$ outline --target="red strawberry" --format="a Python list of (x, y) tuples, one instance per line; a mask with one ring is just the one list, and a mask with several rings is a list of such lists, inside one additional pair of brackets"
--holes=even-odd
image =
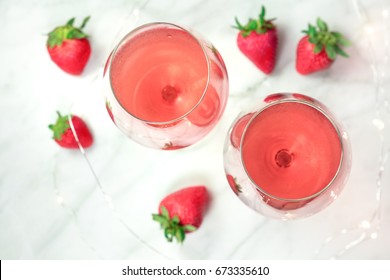
[(342, 50), (341, 46), (348, 46), (349, 42), (338, 32), (330, 32), (326, 23), (319, 18), (317, 20), (317, 28), (309, 23), (308, 30), (302, 31), (306, 34), (299, 42), (297, 48), (296, 69), (300, 74), (305, 75), (318, 71), (327, 69), (331, 66), (338, 54), (345, 57), (349, 56)]
[(193, 186), (191, 187), (187, 187), (170, 194), (161, 201), (159, 207), (159, 214), (153, 214), (153, 220), (159, 222), (166, 238), (170, 243), (175, 237), (178, 243), (182, 243), (185, 238), (185, 233), (193, 232), (202, 224), (203, 217), (209, 202), (209, 195), (205, 186)]
[(90, 44), (85, 33), (82, 31), (90, 17), (86, 17), (79, 28), (73, 26), (75, 18), (70, 19), (66, 24), (67, 25), (57, 27), (52, 31), (49, 34), (47, 42), (47, 47), (51, 60), (64, 71), (70, 74), (76, 75), (80, 75), (87, 63), (90, 56), (91, 50)]
[(237, 36), (237, 44), (242, 53), (247, 57), (262, 71), (267, 74), (269, 74), (273, 71), (276, 61), (277, 46), (278, 44), (277, 30), (275, 26), (272, 22), (275, 19), (267, 20), (265, 18), (265, 9), (263, 5), (258, 19), (249, 19), (248, 23), (245, 26), (241, 25), (237, 18), (235, 19), (237, 26), (234, 27), (240, 30)]
[[(61, 147), (73, 149), (74, 148), (79, 148), (78, 143), (70, 127), (69, 120), (69, 116), (63, 116), (57, 111), (58, 117), (56, 123), (48, 126), (54, 132), (53, 138)], [(71, 114), (71, 121), (73, 125), (75, 131), (77, 135), (76, 135), (79, 142), (83, 148), (87, 148), (91, 146), (93, 142), (93, 138), (87, 126), (83, 120), (79, 117)]]

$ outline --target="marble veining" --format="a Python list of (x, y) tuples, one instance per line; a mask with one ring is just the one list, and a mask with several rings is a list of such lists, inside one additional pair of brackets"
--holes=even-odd
[[(56, 0), (28, 1), (0, 1), (1, 48), (0, 57), (3, 65), (0, 69), (1, 111), (3, 116), (0, 120), (0, 259), (330, 259), (390, 259), (389, 221), (390, 205), (390, 178), (389, 165), (390, 143), (389, 70), (390, 2), (385, 0), (311, 1), (232, 1), (123, 0), (103, 1), (60, 1)], [(290, 222), (284, 222), (265, 218), (249, 209), (238, 200), (228, 187), (222, 164), (222, 150), (225, 137), (231, 123), (242, 109), (270, 93), (283, 91), (305, 93), (321, 100), (340, 118), (349, 132), (353, 153), (352, 171), (346, 189), (329, 208), (309, 218)], [(150, 21), (168, 21), (188, 26), (211, 41), (219, 50), (227, 65), (230, 81), (230, 95), (225, 113), (220, 123), (204, 140), (187, 149), (169, 152), (152, 150), (139, 145), (124, 136), (112, 123), (105, 111), (103, 98), (100, 93), (99, 75), (106, 58), (117, 41), (134, 27)], [(168, 193), (183, 186), (205, 183), (213, 196), (212, 204), (201, 228), (189, 236), (182, 246), (167, 243), (157, 225), (152, 222), (151, 213), (155, 212), (160, 199)], [(328, 71), (304, 77), (295, 72), (295, 47), (308, 23), (315, 21), (318, 16), (327, 21), (331, 28), (343, 32), (352, 42), (348, 59), (340, 58)], [(267, 7), (269, 16), (276, 17), (280, 39), (278, 60), (275, 71), (270, 77), (262, 74), (241, 54), (235, 44), (236, 32), (232, 27), (235, 15), (241, 20), (258, 15), (261, 3)], [(82, 76), (74, 77), (63, 73), (50, 61), (45, 48), (46, 34), (53, 27), (75, 16), (81, 21), (87, 14), (92, 16), (86, 30), (91, 39), (93, 54)], [(46, 126), (55, 119), (55, 110), (77, 113), (86, 119), (96, 139), (94, 146), (85, 151), (65, 151), (56, 146)]]

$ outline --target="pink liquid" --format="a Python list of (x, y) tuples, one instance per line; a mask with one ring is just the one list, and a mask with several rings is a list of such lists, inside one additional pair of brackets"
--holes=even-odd
[[(179, 29), (161, 27), (151, 29), (135, 36), (118, 49), (111, 66), (111, 85), (119, 102), (126, 111), (139, 119), (149, 122), (169, 122), (184, 116), (194, 108), (201, 99), (206, 89), (208, 77), (208, 64), (201, 46), (189, 33)], [(209, 84), (206, 97), (188, 119), (196, 125), (200, 126), (209, 124), (219, 108), (219, 98), (214, 88)]]
[[(242, 141), (242, 156), (245, 167), (250, 177), (266, 194), (283, 199), (296, 199), (310, 197), (325, 188), (332, 180), (338, 171), (342, 154), (342, 148), (338, 133), (334, 126), (322, 112), (306, 104), (295, 102), (283, 102), (271, 106), (265, 109), (255, 117), (249, 125)], [(272, 202), (272, 198), (266, 196), (266, 200), (271, 200), (270, 204), (275, 207), (292, 209), (302, 206), (300, 203), (291, 205), (282, 204), (278, 202)]]

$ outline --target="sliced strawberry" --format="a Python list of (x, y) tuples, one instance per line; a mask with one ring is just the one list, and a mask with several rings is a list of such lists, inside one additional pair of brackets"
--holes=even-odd
[[(69, 122), (69, 116), (63, 116), (57, 111), (58, 117), (56, 123), (49, 125), (49, 129), (53, 130), (53, 138), (57, 144), (58, 144), (62, 147), (66, 148), (73, 149), (79, 148), (79, 145), (71, 128)], [(93, 137), (89, 129), (84, 121), (79, 117), (71, 114), (70, 118), (80, 144), (83, 148), (87, 148), (91, 146), (93, 142)]]
[(307, 35), (300, 39), (297, 47), (296, 60), (296, 69), (300, 74), (305, 75), (309, 74), (329, 68), (333, 63), (337, 55), (348, 57), (348, 55), (342, 49), (343, 46), (348, 46), (349, 42), (338, 32), (330, 32), (326, 23), (319, 18), (317, 20), (317, 27), (309, 24), (308, 30), (302, 31)]
[(267, 20), (265, 18), (265, 8), (263, 5), (258, 19), (249, 19), (248, 23), (245, 26), (240, 23), (237, 18), (235, 19), (236, 23), (235, 29), (241, 30), (237, 36), (237, 45), (241, 52), (248, 58), (262, 71), (266, 74), (270, 74), (273, 70), (275, 66), (276, 60), (278, 42), (277, 27), (271, 22), (275, 19)]
[(206, 186), (193, 186), (191, 187), (186, 187), (168, 195), (161, 201), (158, 210), (160, 214), (152, 214), (153, 220), (159, 222), (166, 238), (170, 243), (175, 238), (180, 244), (184, 241), (186, 233), (194, 232), (201, 224), (210, 199)]
[(81, 30), (84, 28), (90, 17), (86, 17), (79, 28), (73, 26), (75, 18), (70, 19), (64, 26), (57, 27), (52, 31), (49, 34), (47, 42), (47, 49), (52, 61), (64, 71), (70, 74), (77, 75), (81, 74), (87, 63), (91, 53), (91, 47), (86, 34)]

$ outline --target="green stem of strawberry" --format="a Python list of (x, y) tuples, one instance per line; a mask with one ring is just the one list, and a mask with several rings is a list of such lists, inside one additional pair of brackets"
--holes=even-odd
[(90, 18), (90, 16), (88, 16), (85, 18), (84, 19), (80, 27), (79, 28), (79, 29), (83, 29), (86, 25)]
[(58, 110), (57, 113), (58, 117), (55, 124), (51, 124), (48, 126), (51, 131), (52, 129), (53, 133), (53, 139), (59, 140), (67, 129), (70, 128), (68, 120), (69, 120), (69, 117), (67, 116), (62, 116), (60, 112)]
[(274, 24), (271, 22), (275, 20), (275, 18), (268, 20), (265, 19), (265, 17), (266, 11), (264, 6), (262, 6), (261, 9), (258, 19), (249, 19), (248, 23), (246, 25), (242, 25), (237, 18), (236, 16), (235, 18), (236, 26), (232, 27), (235, 28), (241, 31), (242, 36), (245, 37), (249, 36), (252, 31), (253, 31), (259, 34), (263, 34), (267, 32), (269, 30), (275, 28)]
[(324, 48), (329, 59), (333, 60), (336, 58), (337, 54), (345, 57), (349, 57), (342, 48), (350, 45), (350, 42), (344, 38), (342, 34), (338, 32), (333, 32), (329, 31), (328, 26), (321, 18), (318, 18), (316, 23), (317, 27), (310, 24), (308, 26), (308, 30), (301, 31), (309, 36), (309, 42), (315, 45), (313, 52), (316, 54), (320, 53)]
[(69, 19), (65, 25), (57, 27), (48, 34), (49, 36), (47, 41), (47, 45), (51, 48), (62, 45), (63, 41), (69, 39), (81, 39), (86, 38), (89, 36), (82, 31), (82, 30), (86, 25), (90, 18), (90, 16), (87, 16), (83, 21), (80, 27), (78, 28), (73, 26), (75, 19), (76, 18), (73, 18)]
[(172, 242), (175, 238), (178, 243), (182, 243), (185, 239), (185, 233), (194, 231), (198, 228), (192, 225), (182, 225), (181, 226), (179, 217), (175, 215), (171, 218), (169, 213), (165, 206), (161, 206), (161, 214), (152, 214), (152, 216), (153, 220), (159, 223), (161, 227), (164, 231), (164, 235), (167, 240), (167, 241)]

